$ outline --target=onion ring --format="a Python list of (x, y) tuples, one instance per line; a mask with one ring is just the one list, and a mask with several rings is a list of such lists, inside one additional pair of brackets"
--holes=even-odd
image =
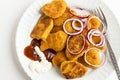
[(75, 19), (72, 21), (72, 25), (73, 29), (77, 30), (81, 30), (81, 28), (78, 28), (75, 24), (76, 20), (77, 21), (81, 24), (82, 23), (79, 19)]
[(80, 20), (83, 22), (84, 30), (87, 26), (88, 22), (88, 18), (85, 18), (83, 19)]
[(91, 19), (96, 18), (101, 22), (101, 24), (103, 29), (102, 30), (102, 31), (99, 29), (104, 35), (106, 32), (106, 28), (104, 24), (98, 17), (94, 16), (93, 16), (89, 18), (88, 23)]
[[(103, 47), (105, 44), (105, 38), (103, 34), (97, 29), (90, 29), (87, 34), (87, 39), (89, 42), (90, 43), (94, 46), (99, 47)], [(92, 36), (100, 36), (101, 37), (101, 41), (97, 44), (95, 44), (92, 40)]]
[[(83, 31), (84, 27), (83, 29), (83, 24), (81, 20), (74, 18), (70, 18), (66, 20), (63, 24), (63, 28), (64, 32), (68, 34), (69, 35), (75, 35), (79, 34)], [(80, 28), (76, 28), (72, 23), (72, 28), (76, 30), (79, 32), (77, 32), (71, 33), (66, 30), (65, 26), (67, 22), (69, 22), (70, 21), (78, 21), (81, 25), (81, 27)], [(78, 30), (79, 30), (80, 31), (78, 31)]]
[[(70, 9), (70, 13), (74, 16), (78, 17), (79, 18), (88, 18), (90, 14), (91, 13), (87, 10), (77, 7), (73, 7)], [(75, 12), (76, 10), (77, 14), (73, 13), (74, 10)]]
[[(90, 48), (88, 49), (87, 49), (84, 55), (84, 59), (87, 64), (94, 67), (99, 67), (103, 65), (104, 65), (104, 64), (106, 60), (106, 54), (105, 54), (100, 50), (97, 48)], [(98, 50), (100, 54), (99, 54), (102, 59), (101, 60), (101, 64), (99, 65), (95, 65), (90, 63), (86, 58), (87, 53), (91, 50), (94, 49)]]

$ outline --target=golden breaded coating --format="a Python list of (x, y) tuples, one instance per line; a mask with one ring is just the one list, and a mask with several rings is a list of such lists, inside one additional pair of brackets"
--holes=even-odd
[[(70, 51), (74, 52), (78, 52), (82, 49), (84, 41), (84, 38), (83, 40), (82, 36), (77, 35), (73, 37), (68, 41), (68, 47)], [(76, 60), (83, 55), (85, 51), (88, 47), (88, 46), (89, 45), (85, 44), (84, 50), (78, 54), (71, 54), (68, 50), (67, 48), (66, 50), (65, 54), (66, 52), (66, 57), (70, 60)]]
[(106, 44), (102, 47), (96, 47), (99, 48), (101, 50), (106, 50), (107, 46)]
[[(101, 47), (97, 46), (99, 47), (95, 46), (93, 46), (90, 42), (86, 40), (86, 44), (91, 48), (91, 47), (95, 47), (101, 50), (105, 50), (107, 47), (106, 43), (105, 45)], [(101, 39), (100, 36), (93, 36), (92, 39), (95, 44), (96, 44), (100, 43)]]
[(61, 71), (64, 76), (68, 79), (78, 78), (83, 76), (87, 73), (88, 69), (83, 65), (80, 63), (76, 61), (65, 61), (61, 64), (60, 69)]
[(94, 36), (93, 35), (92, 40), (95, 44), (99, 44), (101, 40), (101, 37), (99, 36)]
[(50, 33), (46, 40), (47, 41), (41, 41), (41, 46), (40, 47), (41, 51), (43, 51), (47, 49), (52, 49), (56, 51), (60, 51), (64, 49), (68, 35), (63, 31), (59, 31), (55, 33)]
[(53, 20), (50, 18), (46, 16), (44, 16), (41, 18), (40, 19), (31, 33), (31, 37), (35, 39), (37, 39), (40, 40), (38, 39), (46, 40), (46, 39), (48, 36), (53, 27)]
[(82, 64), (87, 67), (94, 69), (96, 69), (96, 67), (91, 66), (86, 63), (84, 59), (84, 55), (78, 58), (78, 62)]
[(86, 66), (87, 68), (88, 66), (89, 65), (85, 62), (84, 58), (84, 55), (80, 57), (79, 57), (77, 61)]
[(60, 68), (61, 63), (65, 61), (67, 61), (67, 59), (65, 55), (65, 52), (63, 51), (58, 52), (54, 57), (53, 56), (52, 62), (55, 67)]
[(72, 14), (71, 16), (70, 10), (71, 9), (67, 8), (66, 9), (62, 16), (58, 17), (59, 18), (53, 19), (53, 21), (55, 26), (59, 26), (63, 25), (64, 21), (73, 16)]
[(75, 35), (71, 37), (68, 42), (68, 47), (71, 52), (75, 53), (79, 52), (82, 48), (84, 44), (84, 40), (82, 36), (78, 35)]
[(63, 28), (62, 26), (54, 26), (52, 30), (51, 29), (51, 33), (53, 33), (57, 32), (64, 29)]
[(86, 60), (90, 63), (94, 65), (100, 65), (101, 61), (100, 59), (100, 55), (98, 54), (100, 54), (98, 50), (96, 49), (92, 49), (89, 51), (88, 52), (86, 55)]
[(94, 28), (98, 29), (101, 25), (101, 23), (99, 19), (100, 18), (93, 18), (89, 21), (88, 26), (89, 30), (90, 28)]
[(87, 36), (88, 29), (87, 31), (86, 27), (82, 32), (81, 34), (85, 36)]
[(73, 29), (71, 23), (72, 25), (72, 21), (70, 21), (66, 23), (65, 28), (67, 32), (72, 33), (77, 32), (77, 31)]
[(67, 58), (67, 59), (72, 60), (76, 60), (80, 57), (83, 56), (83, 55), (85, 51), (85, 50), (78, 54), (74, 54), (68, 53), (70, 52), (66, 49), (65, 53)]
[(61, 16), (62, 16), (62, 15), (65, 11), (67, 6), (66, 2), (63, 0), (53, 0), (52, 2), (44, 5), (41, 9), (44, 14), (52, 18), (57, 18)]
[[(91, 47), (93, 48), (91, 51), (89, 51), (86, 57), (87, 61), (92, 64), (95, 65), (100, 65), (101, 63), (99, 52), (95, 49), (94, 48), (95, 47)], [(84, 56), (78, 58), (78, 61), (84, 65), (91, 68), (96, 69), (98, 67), (100, 66), (98, 66), (94, 67), (96, 66), (92, 66), (87, 63), (86, 62), (84, 58), (85, 58), (85, 54)]]
[[(101, 43), (100, 42), (101, 40), (100, 36), (93, 36), (92, 39), (95, 44)], [(105, 50), (107, 48), (106, 44), (102, 47), (95, 47), (100, 49), (102, 50)]]

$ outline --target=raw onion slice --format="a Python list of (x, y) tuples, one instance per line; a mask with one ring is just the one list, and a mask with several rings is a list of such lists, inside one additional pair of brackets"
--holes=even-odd
[[(101, 66), (104, 65), (104, 64), (106, 60), (106, 53), (105, 52), (107, 51), (101, 51), (100, 49), (96, 48), (91, 48), (87, 49), (84, 55), (84, 59), (87, 64), (91, 66), (96, 67), (96, 68)], [(100, 59), (101, 62), (100, 65), (96, 65), (89, 62), (86, 57), (88, 52), (91, 50), (94, 49), (98, 50), (101, 61)]]
[[(97, 36), (95, 37), (100, 36), (101, 38), (101, 40), (99, 44), (95, 44), (96, 46), (103, 47), (105, 44), (105, 40), (104, 36), (100, 31), (96, 29), (96, 31), (95, 29), (92, 33), (92, 35), (90, 35), (90, 41), (91, 39), (92, 41), (92, 36)], [(92, 43), (93, 45), (94, 43), (95, 42), (91, 41)]]
[[(75, 19), (72, 21), (72, 25), (73, 29), (77, 30), (81, 30), (81, 27), (77, 27), (75, 24), (76, 21), (80, 23), (80, 24), (83, 24), (82, 21), (78, 20), (80, 19)], [(82, 25), (82, 26), (83, 26), (84, 25)]]
[(83, 23), (84, 28), (86, 28), (88, 24), (88, 18), (83, 18), (85, 19), (81, 19), (81, 20)]
[(106, 27), (102, 21), (96, 16), (93, 16), (89, 18), (88, 23), (91, 19), (96, 18), (100, 21), (100, 22), (103, 29), (102, 30), (98, 29), (104, 34), (106, 33)]
[[(68, 19), (64, 22), (63, 27), (64, 32), (65, 32), (69, 35), (75, 35), (80, 34), (83, 30), (84, 29), (82, 21), (76, 18), (70, 18)], [(77, 32), (71, 33), (66, 30), (66, 26), (65, 28), (67, 22), (69, 22), (70, 21), (76, 21), (80, 23), (81, 24), (80, 28), (77, 27), (73, 24), (76, 22), (72, 22), (72, 28), (76, 30), (77, 30)]]
[[(70, 36), (68, 37), (67, 42), (67, 46), (66, 44), (67, 48), (67, 49), (70, 53), (71, 54), (79, 54), (84, 50), (85, 46), (85, 37), (83, 35), (79, 35), (77, 36), (81, 36), (83, 39), (83, 45), (81, 49), (82, 50), (77, 51), (79, 52), (74, 52), (70, 50), (68, 45), (69, 43), (69, 39), (70, 41), (71, 37), (73, 37), (73, 36)], [(73, 43), (72, 45), (74, 45)], [(75, 35), (76, 36), (75, 34), (74, 37)]]
[[(88, 18), (90, 14), (91, 13), (87, 10), (77, 7), (71, 7), (70, 12), (73, 16), (75, 16), (79, 18)], [(75, 11), (77, 13), (72, 12)]]
[[(90, 29), (87, 34), (87, 40), (94, 46), (99, 47), (103, 47), (105, 44), (105, 38), (103, 34), (97, 29)], [(94, 43), (92, 39), (93, 36), (97, 36), (95, 37), (100, 36), (101, 37), (101, 41), (97, 44)]]
[(105, 44), (105, 38), (103, 34), (98, 30), (94, 30), (92, 33), (91, 37), (90, 35), (91, 41), (92, 39), (92, 35), (94, 36), (100, 36), (101, 37), (101, 41), (98, 45), (97, 43), (96, 46), (103, 47)]

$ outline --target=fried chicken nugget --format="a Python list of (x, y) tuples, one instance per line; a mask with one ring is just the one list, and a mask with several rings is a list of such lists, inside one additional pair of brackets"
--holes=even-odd
[(78, 58), (78, 62), (82, 64), (87, 67), (94, 69), (96, 69), (96, 67), (91, 66), (86, 63), (84, 59), (84, 56), (82, 56)]
[(65, 46), (66, 41), (68, 36), (64, 31), (59, 31), (55, 33), (50, 33), (47, 38), (46, 41), (41, 41), (41, 46), (40, 47), (41, 51), (43, 51), (47, 49), (52, 49), (56, 51), (56, 52), (59, 51), (63, 50)]
[[(92, 39), (95, 44), (96, 44), (100, 43), (101, 39), (101, 37), (99, 36), (93, 36)], [(104, 46), (100, 47), (95, 46), (94, 47), (98, 48), (101, 50), (105, 50), (107, 47), (106, 43)], [(89, 45), (89, 47), (93, 47), (94, 46), (91, 44), (90, 42), (86, 40), (87, 45)]]
[(100, 57), (99, 53), (97, 49), (93, 49), (89, 51), (86, 56), (86, 60), (90, 63), (94, 65), (99, 65), (101, 63), (100, 58)]
[[(84, 41), (83, 37), (79, 35), (74, 35), (76, 36), (71, 37), (68, 42), (68, 47), (70, 51), (74, 53), (78, 53), (82, 48), (84, 45)], [(83, 55), (85, 50), (87, 49), (87, 45), (85, 45), (84, 50), (78, 54), (71, 54), (68, 50), (67, 48), (66, 51), (66, 57), (70, 60), (74, 60), (79, 59), (77, 58)]]
[[(92, 38), (94, 43), (97, 44), (101, 41), (101, 40), (100, 36), (93, 36), (93, 38)], [(96, 47), (102, 50), (105, 50), (107, 47), (106, 43), (103, 47)]]
[[(101, 26), (101, 22), (99, 18), (93, 16), (92, 15), (89, 19), (90, 19), (88, 24), (88, 29), (92, 28), (96, 28), (97, 29)], [(91, 17), (93, 18), (91, 19), (90, 20)]]
[[(101, 63), (100, 56), (98, 50), (95, 48), (92, 49), (88, 52), (86, 56), (86, 60), (91, 64), (96, 65), (100, 65)], [(78, 61), (86, 66), (94, 69), (98, 67), (100, 66), (98, 66), (94, 67), (96, 66), (92, 66), (86, 63), (84, 59), (85, 55), (81, 57), (79, 57)]]
[(80, 57), (84, 55), (85, 50), (78, 54), (72, 54), (66, 49), (65, 53), (68, 60), (74, 60), (74, 61), (78, 59)]
[(52, 30), (51, 29), (51, 33), (55, 33), (61, 30), (63, 30), (63, 27), (61, 26), (54, 26)]
[(66, 23), (65, 27), (67, 31), (67, 32), (72, 33), (77, 32), (77, 31), (73, 29), (71, 23), (72, 25), (72, 21), (70, 21)]
[(34, 28), (31, 33), (31, 37), (39, 40), (39, 39), (46, 40), (46, 39), (48, 36), (53, 27), (53, 20), (50, 18), (46, 16), (41, 17), (40, 19)]
[(64, 21), (73, 16), (70, 12), (70, 8), (69, 10), (68, 6), (62, 16), (59, 17), (54, 19), (53, 20), (55, 26), (61, 26), (64, 22)]
[(61, 64), (60, 69), (61, 71), (64, 76), (68, 79), (78, 78), (83, 76), (87, 73), (88, 69), (83, 65), (80, 63), (76, 61), (65, 61)]
[(71, 36), (69, 39), (68, 43), (68, 47), (71, 52), (75, 53), (79, 52), (82, 48), (84, 44), (84, 41), (83, 36), (79, 35), (73, 35), (75, 36)]
[(44, 14), (52, 18), (57, 18), (61, 16), (65, 11), (67, 6), (66, 2), (63, 0), (53, 0), (52, 2), (44, 5), (41, 9)]
[(61, 63), (65, 61), (67, 61), (67, 59), (65, 55), (65, 52), (63, 51), (58, 52), (54, 57), (53, 56), (52, 62), (55, 67), (60, 68)]
[(106, 50), (107, 46), (106, 44), (102, 47), (96, 47), (99, 48), (101, 50)]

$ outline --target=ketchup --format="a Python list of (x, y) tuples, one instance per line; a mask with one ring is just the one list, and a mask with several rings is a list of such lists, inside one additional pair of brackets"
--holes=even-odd
[[(41, 40), (33, 39), (30, 44), (31, 45), (27, 45), (29, 46), (25, 47), (24, 51), (24, 55), (28, 58), (35, 61), (41, 61), (40, 56), (39, 58), (39, 54), (38, 56), (37, 54), (34, 48), (35, 48), (35, 46), (41, 47), (40, 46)], [(44, 51), (43, 52), (46, 58), (49, 62), (52, 62), (52, 58), (56, 55), (56, 51), (55, 51), (52, 49), (48, 49)]]
[(37, 54), (34, 48), (36, 47), (34, 46), (38, 46), (39, 48), (40, 44), (41, 41), (36, 39), (33, 39), (30, 44), (31, 45), (27, 45), (29, 46), (25, 47), (24, 51), (24, 55), (30, 59), (36, 61), (38, 60), (39, 62), (41, 60), (39, 56)]

